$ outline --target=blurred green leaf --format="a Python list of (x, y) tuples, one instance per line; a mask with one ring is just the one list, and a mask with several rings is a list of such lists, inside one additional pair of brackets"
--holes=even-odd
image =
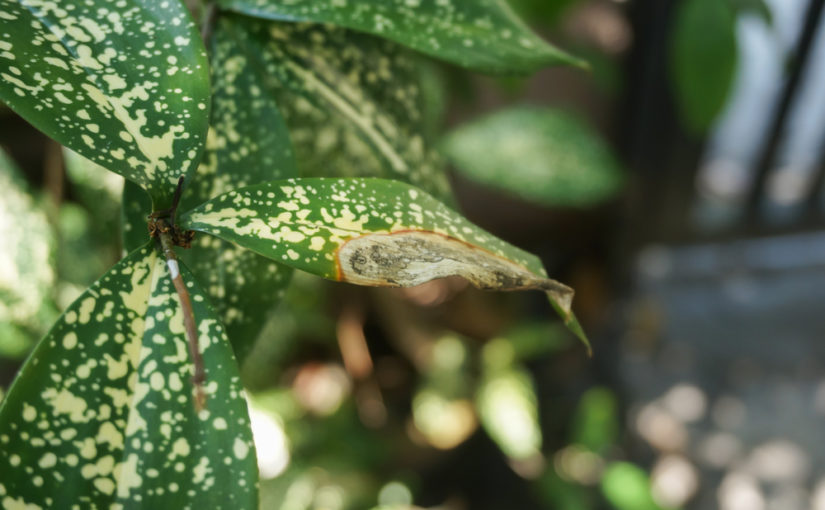
[(554, 469), (550, 468), (545, 470), (539, 479), (534, 482), (534, 489), (542, 500), (547, 503), (548, 508), (562, 510), (592, 510), (594, 507), (590, 494), (591, 490), (578, 484), (567, 481), (561, 478)]
[(764, 0), (729, 0), (730, 3), (734, 10), (738, 13), (736, 14), (753, 13), (762, 18), (768, 26), (773, 25), (773, 15), (771, 9)]
[(504, 73), (530, 73), (547, 66), (561, 64), (582, 65), (580, 61), (544, 41), (529, 29), (502, 0), (474, 0), (470, 2), (449, 2), (433, 0), (362, 0), (356, 3), (327, 0), (294, 0), (287, 2), (272, 0), (219, 0), (224, 8), (245, 14), (275, 20), (316, 22), (337, 25), (387, 38), (438, 58), (481, 71)]
[(331, 283), (304, 272), (296, 271), (282, 301), (266, 319), (257, 341), (242, 365), (242, 373), (245, 387), (253, 389), (266, 389), (276, 382), (298, 348), (313, 344), (329, 345), (336, 336), (336, 325), (333, 318), (321, 311), (328, 309), (328, 302), (331, 298)]
[(521, 367), (515, 367), (485, 374), (477, 392), (476, 405), (482, 426), (508, 457), (517, 460), (525, 460), (533, 458), (541, 454), (542, 436), (538, 421), (538, 404), (532, 379), (529, 373)]
[(85, 208), (68, 201), (60, 206), (57, 219), (57, 228), (59, 236), (59, 256), (57, 260), (57, 268), (61, 283), (67, 282), (83, 288), (95, 282), (111, 265), (115, 256), (115, 252), (109, 250), (110, 246), (103, 245), (101, 238), (95, 236), (93, 232), (95, 219)]
[(581, 0), (508, 0), (514, 10), (525, 20), (533, 25), (540, 24), (550, 27), (559, 22), (564, 13)]
[(91, 0), (66, 4), (32, 3), (15, 0), (3, 0), (0, 4), (0, 58), (4, 62), (0, 83), (0, 98), (30, 123), (62, 144), (103, 166), (138, 183), (150, 192), (159, 210), (169, 206), (177, 177), (193, 170), (206, 133), (208, 114), (209, 83), (205, 48), (188, 12), (181, 2), (148, 2), (141, 0), (120, 0), (116, 6), (106, 0)]
[(335, 27), (266, 22), (236, 16), (227, 19), (221, 26), (230, 31), (251, 58), (255, 60), (268, 78), (261, 83), (275, 98), (288, 124), (302, 176), (373, 176), (397, 179), (417, 186), (443, 199), (449, 199), (450, 191), (442, 161), (426, 137), (426, 103), (420, 87), (420, 69), (415, 59), (396, 44), (367, 35)]
[(4, 246), (0, 251), (0, 323), (6, 331), (0, 334), (0, 353), (15, 357), (24, 353), (35, 339), (45, 332), (45, 325), (41, 320), (41, 310), (51, 301), (53, 288), (56, 278), (53, 255), (56, 244), (54, 234), (42, 207), (32, 196), (18, 169), (5, 152), (0, 149), (0, 237)]
[(95, 232), (95, 237), (102, 242), (113, 243), (115, 239), (111, 234), (118, 229), (120, 206), (124, 179), (119, 175), (109, 171), (69, 149), (64, 148), (63, 152), (66, 174), (72, 186), (72, 197), (85, 207), (94, 219), (93, 225)]
[(505, 332), (502, 336), (509, 342), (513, 351), (514, 359), (520, 362), (531, 361), (562, 350), (571, 346), (571, 338), (568, 332), (557, 323), (548, 321), (538, 322), (530, 322), (524, 320)]
[(612, 391), (607, 388), (598, 387), (589, 389), (581, 398), (573, 417), (571, 427), (572, 431), (571, 438), (572, 442), (585, 447), (595, 453), (603, 454), (615, 444), (619, 430), (618, 402)]
[(149, 238), (149, 234), (147, 226), (147, 220), (152, 208), (151, 198), (140, 186), (127, 180), (124, 184), (121, 211), (121, 237), (123, 252), (130, 253), (145, 244)]
[(636, 465), (626, 462), (616, 462), (609, 465), (603, 475), (601, 486), (602, 492), (611, 505), (618, 510), (662, 510), (660, 506), (656, 504), (652, 496), (650, 482), (647, 473)]
[(736, 14), (728, 2), (716, 0), (683, 0), (677, 9), (671, 44), (671, 72), (676, 98), (685, 127), (697, 134), (703, 134), (710, 128), (725, 106), (734, 80), (737, 64), (737, 41), (735, 29)]
[(607, 146), (596, 134), (574, 117), (562, 112), (535, 107), (520, 107), (499, 112), (461, 127), (448, 135), (443, 144), (443, 151), (462, 176), (484, 185), (505, 191), (527, 201), (547, 206), (560, 206), (587, 207), (611, 198), (620, 190), (623, 179), (617, 163)]
[(37, 336), (27, 332), (24, 328), (9, 322), (0, 322), (0, 358), (22, 359), (26, 355), (33, 344), (37, 340)]

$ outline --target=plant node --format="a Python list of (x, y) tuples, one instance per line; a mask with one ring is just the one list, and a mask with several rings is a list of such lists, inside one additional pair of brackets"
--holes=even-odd
[(184, 178), (180, 177), (173, 199), (172, 207), (167, 210), (154, 212), (150, 215), (148, 224), (150, 236), (158, 240), (167, 263), (167, 267), (181, 307), (190, 356), (193, 367), (193, 375), (191, 379), (193, 385), (195, 409), (199, 411), (205, 408), (206, 394), (203, 387), (206, 377), (204, 364), (198, 341), (198, 334), (189, 293), (182, 278), (174, 247), (179, 246), (185, 248), (189, 248), (195, 232), (181, 230), (175, 223), (175, 214), (180, 198)]

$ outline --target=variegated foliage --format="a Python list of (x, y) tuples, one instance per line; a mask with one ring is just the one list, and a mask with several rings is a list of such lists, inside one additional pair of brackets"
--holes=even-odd
[[(533, 35), (499, 2), (374, 2), (270, 2), (249, 10), (242, 2), (226, 1), (223, 7), (269, 19), (261, 22), (222, 12), (213, 28), (211, 92), (205, 46), (181, 1), (127, 0), (0, 0), (0, 99), (36, 127), (84, 157), (127, 178), (124, 194), (124, 243), (131, 253), (73, 303), (33, 352), (0, 407), (0, 500), (4, 508), (119, 508), (145, 506), (164, 508), (255, 508), (257, 472), (237, 366), (223, 323), (242, 356), (295, 267), (329, 278), (367, 285), (414, 285), (438, 277), (461, 275), (483, 289), (543, 289), (572, 330), (584, 337), (570, 309), (572, 290), (547, 278), (539, 260), (478, 229), (419, 188), (449, 199), (445, 178), (422, 132), (422, 98), (415, 82), (416, 60), (396, 43), (469, 66), (500, 71), (523, 71), (568, 58)], [(181, 226), (203, 231), (181, 269), (198, 329), (192, 339), (204, 354), (208, 410), (198, 411), (192, 404), (191, 363), (186, 349), (184, 296), (176, 294), (157, 243), (147, 239), (146, 215), (169, 208), (180, 176), (187, 182), (178, 216)], [(297, 169), (389, 177), (406, 183), (375, 179), (293, 179)], [(285, 23), (300, 20), (335, 24), (339, 27)], [(174, 277), (179, 266), (168, 264)]]
[(264, 72), (261, 83), (273, 94), (288, 125), (302, 174), (308, 176), (370, 176), (391, 178), (407, 182), (445, 199), (451, 195), (443, 165), (425, 134), (423, 113), (426, 108), (419, 81), (419, 61), (408, 51), (391, 42), (337, 27), (257, 21), (240, 16), (232, 16), (224, 20), (220, 27), (232, 33), (250, 57), (256, 59)]
[(82, 295), (62, 316), (32, 354), (4, 400), (0, 422), (0, 495), (4, 508), (123, 508), (139, 506), (170, 507), (253, 508), (256, 496), (256, 468), (247, 415), (237, 368), (222, 326), (189, 272), (182, 268), (190, 291), (208, 377), (209, 409), (197, 413), (192, 404), (191, 366), (184, 335), (183, 318), (162, 258), (150, 244), (129, 255)]
[(548, 278), (539, 259), (495, 237), (472, 224), (457, 213), (422, 191), (399, 181), (365, 178), (342, 179), (304, 178), (271, 182), (231, 191), (207, 202), (181, 218), (182, 227), (212, 234), (299, 269), (330, 279), (363, 285), (403, 287), (416, 285), (438, 278), (455, 275), (463, 277), (479, 288), (493, 290), (541, 290), (547, 292), (552, 304), (572, 330), (587, 342), (571, 310), (573, 290)]
[(158, 209), (169, 207), (174, 186), (179, 176), (193, 171), (206, 134), (209, 100), (208, 72), (205, 51), (189, 14), (179, 2), (123, 1), (64, 2), (41, 0), (1, 0), (0, 6), (0, 99), (42, 131), (78, 153), (139, 184), (149, 191)]
[(218, 0), (223, 7), (247, 15), (285, 21), (305, 21), (338, 25), (389, 39), (430, 55), (464, 66), (487, 72), (516, 73), (532, 72), (551, 64), (581, 64), (578, 60), (545, 42), (528, 29), (502, 0), (292, 0), (288, 1), (268, 0)]

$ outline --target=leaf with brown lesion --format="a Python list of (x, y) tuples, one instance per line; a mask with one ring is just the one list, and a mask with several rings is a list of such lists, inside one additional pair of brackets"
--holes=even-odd
[(503, 291), (540, 290), (547, 292), (568, 317), (571, 313), (571, 308), (574, 290), (557, 281), (539, 276), (522, 266), (484, 249), (445, 235), (424, 231), (401, 231), (388, 234), (371, 234), (351, 239), (342, 245), (336, 255), (339, 273), (339, 280), (355, 284), (369, 286), (412, 287), (438, 278), (460, 276), (479, 289)]
[(548, 278), (541, 262), (538, 258), (487, 233), (429, 195), (407, 184), (396, 181), (368, 178), (346, 179), (328, 179), (318, 178), (274, 181), (233, 191), (212, 199), (181, 218), (182, 227), (211, 234), (288, 265), (329, 279), (371, 286), (414, 286), (433, 279), (454, 276), (463, 277), (479, 288), (491, 290), (540, 290), (546, 292), (553, 306), (571, 330), (586, 343), (586, 338), (571, 309), (573, 289)]

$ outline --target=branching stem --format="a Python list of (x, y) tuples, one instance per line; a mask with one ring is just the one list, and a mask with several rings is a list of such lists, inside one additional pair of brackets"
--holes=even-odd
[(175, 246), (188, 247), (192, 237), (191, 232), (182, 232), (174, 223), (177, 206), (180, 198), (184, 177), (180, 178), (174, 197), (172, 207), (168, 210), (155, 212), (150, 215), (149, 226), (151, 235), (158, 238), (173, 285), (176, 291), (181, 308), (190, 357), (193, 367), (192, 383), (194, 387), (194, 403), (197, 411), (204, 409), (206, 401), (206, 394), (203, 387), (206, 377), (205, 368), (198, 341), (198, 333), (190, 298), (189, 293), (182, 278), (178, 261), (174, 250)]

